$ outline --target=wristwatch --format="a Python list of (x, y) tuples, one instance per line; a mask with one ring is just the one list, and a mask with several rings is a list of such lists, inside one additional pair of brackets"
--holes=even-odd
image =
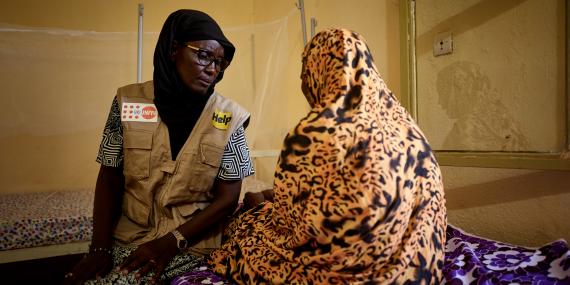
[(188, 245), (188, 242), (180, 232), (176, 230), (171, 231), (171, 232), (177, 240), (177, 247), (181, 250), (186, 249)]

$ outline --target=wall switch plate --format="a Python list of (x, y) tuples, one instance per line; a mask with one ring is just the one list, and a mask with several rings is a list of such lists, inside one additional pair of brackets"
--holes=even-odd
[(453, 52), (453, 43), (452, 36), (451, 32), (445, 32), (447, 33), (443, 33), (436, 35), (433, 45), (433, 53), (436, 57), (441, 55), (450, 54)]

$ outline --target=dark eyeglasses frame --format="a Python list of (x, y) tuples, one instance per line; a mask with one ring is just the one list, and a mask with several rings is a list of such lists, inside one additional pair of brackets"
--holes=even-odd
[(191, 49), (192, 50), (196, 53), (197, 59), (197, 63), (202, 66), (208, 66), (214, 62), (215, 62), (215, 68), (218, 72), (222, 72), (223, 71), (229, 66), (229, 62), (224, 58), (217, 58), (211, 55), (211, 52), (207, 50), (193, 46), (185, 42), (184, 46)]

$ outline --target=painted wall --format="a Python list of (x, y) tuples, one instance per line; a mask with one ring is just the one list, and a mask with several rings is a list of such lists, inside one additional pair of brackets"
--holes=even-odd
[(448, 210), (448, 222), (470, 232), (484, 237), (526, 246), (538, 246), (562, 238), (570, 242), (570, 206), (570, 171), (539, 171), (508, 169), (449, 167), (442, 167)]
[[(446, 0), (418, 0), (416, 12), (416, 46), (418, 82), (418, 118), (425, 132), (430, 138), (434, 148), (449, 150), (508, 151), (539, 151), (546, 152), (559, 151), (565, 144), (565, 111), (566, 102), (565, 81), (565, 0), (507, 0), (503, 1), (471, 0), (460, 1)], [(433, 56), (434, 39), (441, 33), (451, 33), (453, 40), (453, 54)]]
[[(4, 87), (0, 95), (0, 102), (5, 111), (0, 114), (0, 179), (4, 182), (0, 192), (19, 192), (65, 190), (84, 188), (92, 189), (98, 169), (95, 159), (103, 127), (114, 95), (118, 86), (136, 82), (137, 18), (137, 1), (43, 1), (25, 0), (21, 1), (1, 1), (0, 7), (0, 85)], [(240, 47), (246, 41), (239, 27), (250, 27), (253, 22), (253, 1), (209, 1), (145, 1), (143, 80), (152, 79), (152, 54), (160, 28), (169, 13), (181, 7), (200, 9), (209, 13), (225, 27), (229, 27), (230, 38)], [(251, 82), (247, 49), (239, 49), (235, 60), (219, 90), (226, 93), (251, 94), (251, 87), (238, 82)], [(229, 13), (239, 9), (244, 13)]]
[[(418, 121), (435, 149), (458, 150), (556, 151), (563, 149), (566, 131), (565, 116), (566, 97), (565, 48), (565, 0), (509, 0), (501, 1), (479, 0), (416, 0), (416, 18)], [(536, 246), (561, 238), (570, 239), (570, 172), (458, 167), (442, 167), (447, 200), (449, 222), (477, 235), (527, 246)], [(452, 33), (454, 50), (452, 54), (435, 57), (433, 53), (434, 40), (439, 33)]]
[[(254, 138), (250, 145), (257, 150), (280, 149), (284, 136), (308, 111), (308, 105), (300, 90), (300, 82), (301, 54), (304, 46), (301, 24), (300, 12), (294, 5), (298, 1), (276, 1), (254, 0), (255, 57), (254, 108), (250, 109), (259, 114), (248, 131), (248, 138)], [(358, 32), (366, 38), (381, 74), (396, 95), (400, 93), (399, 38), (399, 0), (360, 0), (351, 2), (342, 0), (304, 0), (307, 31), (307, 37), (311, 38), (310, 18), (316, 19), (315, 32), (330, 27), (344, 27)], [(257, 178), (272, 182), (277, 157), (256, 158)], [(356, 4), (359, 8), (355, 9)]]
[[(0, 178), (4, 183), (0, 189), (2, 193), (62, 190), (93, 189), (99, 165), (95, 161), (103, 127), (114, 95), (119, 86), (136, 82), (137, 21), (137, 4), (144, 3), (143, 81), (152, 79), (152, 55), (161, 26), (169, 13), (180, 8), (191, 8), (205, 11), (217, 20), (230, 40), (237, 46), (236, 56), (216, 90), (238, 102), (252, 112), (252, 120), (246, 134), (251, 150), (270, 150), (279, 151), (285, 134), (309, 109), (300, 89), (300, 72), (303, 44), (300, 13), (295, 5), (297, 1), (285, 0), (266, 1), (260, 0), (129, 1), (81, 1), (61, 0), (53, 1), (23, 0), (0, 2), (0, 86), (4, 87), (0, 95), (0, 103), (4, 110), (0, 115)], [(318, 21), (317, 30), (331, 26), (344, 26), (360, 32), (368, 39), (380, 69), (395, 92), (399, 93), (399, 53), (398, 0), (377, 1), (369, 0), (357, 1), (362, 9), (351, 9), (353, 5), (339, 0), (329, 1), (305, 0), (306, 18), (315, 17)], [(272, 182), (276, 156), (256, 159), (257, 178)], [(365, 10), (368, 17), (362, 17), (360, 10)], [(341, 11), (344, 17), (336, 17)]]

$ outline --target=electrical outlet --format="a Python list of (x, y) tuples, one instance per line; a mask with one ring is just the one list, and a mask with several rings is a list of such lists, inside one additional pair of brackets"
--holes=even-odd
[(446, 32), (436, 35), (436, 36), (434, 40), (433, 47), (433, 54), (434, 56), (438, 56), (447, 54), (451, 54), (453, 51), (453, 43), (452, 36), (451, 32)]

